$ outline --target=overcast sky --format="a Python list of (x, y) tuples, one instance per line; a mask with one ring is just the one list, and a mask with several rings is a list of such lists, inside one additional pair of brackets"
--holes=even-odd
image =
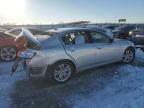
[[(86, 20), (99, 23), (100, 22), (114, 22), (118, 21), (119, 18), (126, 18), (128, 22), (133, 23), (144, 23), (144, 0), (5, 0), (0, 0), (0, 6), (3, 5), (8, 5), (5, 3), (3, 4), (2, 5), (3, 1), (10, 2), (8, 6), (3, 6), (0, 11), (0, 20), (4, 22), (9, 21), (25, 23), (39, 23), (37, 24), (44, 23), (46, 24), (55, 23), (67, 22), (81, 20)], [(11, 2), (12, 1), (14, 6), (10, 6)], [(6, 12), (2, 12), (5, 8)], [(15, 7), (16, 8), (12, 10), (13, 7)], [(11, 16), (8, 15), (11, 14)]]

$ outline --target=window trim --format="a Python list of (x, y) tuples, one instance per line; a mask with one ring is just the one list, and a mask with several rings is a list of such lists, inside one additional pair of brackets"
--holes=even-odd
[[(89, 31), (87, 30), (77, 30), (73, 31), (70, 31), (63, 34), (60, 38), (60, 39), (64, 45), (77, 45), (75, 44), (66, 44), (63, 39), (67, 34), (80, 32), (86, 32), (87, 38), (89, 38), (88, 34), (89, 36)], [(86, 43), (84, 44), (88, 44), (90, 43)]]

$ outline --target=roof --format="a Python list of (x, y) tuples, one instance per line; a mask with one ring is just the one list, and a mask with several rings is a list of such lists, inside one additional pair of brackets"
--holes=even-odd
[(69, 31), (82, 30), (87, 30), (96, 29), (98, 31), (102, 32), (102, 31), (96, 28), (87, 28), (89, 27), (85, 28), (77, 27), (73, 27), (71, 28), (59, 28), (48, 30), (48, 32), (65, 32)]

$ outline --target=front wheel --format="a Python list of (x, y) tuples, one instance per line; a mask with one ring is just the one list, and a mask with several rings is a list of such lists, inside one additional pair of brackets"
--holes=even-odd
[(46, 76), (47, 77), (48, 77), (50, 81), (54, 82), (61, 83), (65, 82), (70, 79), (74, 71), (74, 69), (71, 63), (69, 62), (57, 62), (59, 63), (55, 63), (50, 69), (48, 69)]
[(125, 50), (124, 55), (122, 61), (124, 63), (130, 63), (134, 60), (135, 56), (135, 50), (131, 48), (129, 48)]

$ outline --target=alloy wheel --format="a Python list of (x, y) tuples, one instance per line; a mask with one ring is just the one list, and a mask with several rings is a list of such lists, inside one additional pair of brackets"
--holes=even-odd
[(6, 48), (2, 48), (0, 54), (2, 60), (7, 61), (11, 61), (15, 59), (16, 57), (16, 50), (12, 47), (4, 47)]
[(72, 69), (70, 65), (65, 63), (61, 63), (63, 64), (58, 64), (54, 70), (54, 79), (59, 82), (64, 82), (68, 80), (71, 76), (72, 72)]
[(133, 50), (127, 49), (129, 50), (126, 50), (124, 55), (123, 60), (124, 63), (128, 63), (132, 62), (132, 61), (134, 58), (134, 54)]

